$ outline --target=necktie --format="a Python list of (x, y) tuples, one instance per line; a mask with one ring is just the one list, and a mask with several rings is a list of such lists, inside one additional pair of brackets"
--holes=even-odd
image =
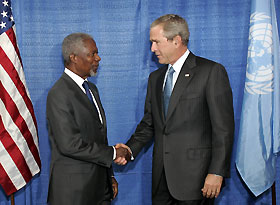
[(82, 85), (86, 92), (86, 94), (90, 101), (93, 105), (94, 109), (96, 112), (97, 116), (99, 116), (96, 106), (94, 102), (91, 94), (90, 91), (89, 85), (87, 81), (84, 81), (84, 83)]
[(164, 88), (164, 109), (165, 117), (167, 116), (167, 112), (170, 98), (172, 91), (173, 74), (175, 71), (172, 66), (169, 69), (166, 80)]

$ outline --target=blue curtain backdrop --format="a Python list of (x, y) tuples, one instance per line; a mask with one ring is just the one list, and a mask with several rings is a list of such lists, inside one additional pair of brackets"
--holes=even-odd
[[(82, 1), (72, 0), (50, 0), (46, 1), (34, 0), (12, 0), (13, 12), (16, 24), (18, 42), (23, 62), (27, 83), (35, 109), (38, 124), (42, 169), (40, 175), (36, 176), (27, 186), (15, 194), (15, 201), (16, 205), (46, 204), (48, 184), (50, 157), (50, 149), (47, 132), (45, 110), (47, 93), (54, 83), (60, 76), (64, 70), (61, 54), (61, 43), (64, 37), (73, 32), (85, 32), (91, 34), (95, 39), (102, 59), (99, 71), (98, 77), (91, 79), (99, 89), (103, 105), (107, 116), (109, 145), (113, 145), (119, 142), (126, 142), (134, 131), (143, 114), (148, 74), (159, 66), (155, 57), (150, 51), (149, 32), (149, 26), (151, 22), (160, 16), (169, 13), (175, 13), (184, 17), (188, 22), (191, 34), (189, 48), (195, 54), (220, 62), (226, 67), (230, 80), (233, 92), (236, 128), (235, 137), (235, 142), (237, 141), (244, 86), (247, 52), (250, 9), (250, 0), (171, 0), (86, 0)], [(151, 204), (151, 181), (152, 141), (141, 153), (135, 161), (124, 167), (114, 166), (115, 174), (119, 184), (119, 194), (113, 205), (142, 205)], [(269, 190), (257, 198), (250, 193), (238, 175), (234, 164), (236, 153), (236, 145), (235, 143), (232, 157), (231, 178), (226, 181), (227, 186), (223, 190), (216, 204), (271, 204), (271, 191)], [(280, 204), (280, 162), (278, 158), (276, 188), (278, 193), (277, 200)], [(0, 187), (0, 205), (7, 205), (11, 203)], [(280, 24), (280, 0), (275, 0), (279, 30)]]

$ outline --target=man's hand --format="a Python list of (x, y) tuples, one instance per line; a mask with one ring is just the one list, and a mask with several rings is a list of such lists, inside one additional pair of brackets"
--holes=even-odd
[(116, 157), (114, 161), (116, 164), (120, 165), (124, 165), (129, 161), (131, 160), (131, 154), (129, 147), (125, 146), (127, 145), (122, 144), (118, 144), (115, 146), (116, 150)]
[(218, 175), (212, 174), (208, 174), (205, 180), (204, 187), (200, 190), (203, 192), (203, 196), (209, 198), (217, 198), (221, 190), (221, 186), (223, 181), (223, 177)]
[(113, 177), (112, 178), (112, 183), (113, 195), (113, 199), (115, 199), (118, 193), (118, 184), (117, 180)]

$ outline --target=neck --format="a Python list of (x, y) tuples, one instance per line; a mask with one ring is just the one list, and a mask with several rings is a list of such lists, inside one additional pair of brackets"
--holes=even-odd
[(187, 50), (188, 49), (187, 46), (181, 46), (183, 47), (179, 47), (176, 52), (175, 60), (169, 64), (174, 65), (179, 58), (182, 57)]

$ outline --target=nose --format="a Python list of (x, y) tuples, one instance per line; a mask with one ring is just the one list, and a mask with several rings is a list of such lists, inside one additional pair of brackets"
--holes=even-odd
[(96, 53), (95, 60), (99, 62), (100, 60), (101, 62), (101, 57), (97, 54)]
[(151, 49), (152, 52), (155, 52), (157, 48), (156, 47), (156, 43), (154, 42), (152, 42)]

